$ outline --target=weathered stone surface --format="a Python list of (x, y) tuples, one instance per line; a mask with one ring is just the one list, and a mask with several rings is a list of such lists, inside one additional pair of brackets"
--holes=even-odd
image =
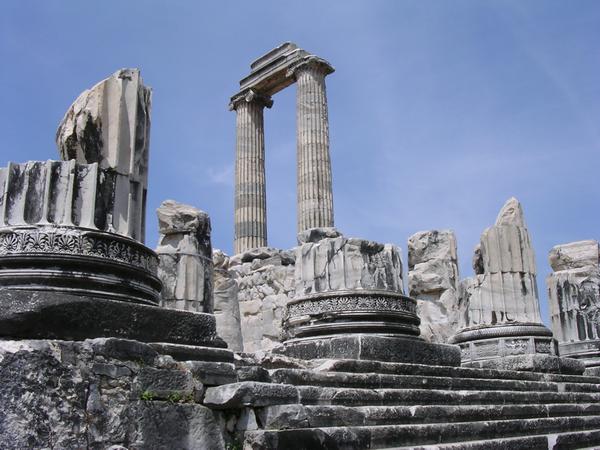
[(297, 236), (298, 244), (301, 245), (307, 243), (315, 243), (323, 239), (328, 238), (335, 238), (343, 236), (336, 228), (332, 227), (322, 227), (320, 228), (312, 228), (299, 232)]
[(554, 246), (549, 254), (549, 261), (550, 265), (554, 271), (568, 270), (593, 266), (598, 266), (600, 259), (600, 247), (597, 240), (585, 240)]
[(138, 402), (136, 414), (136, 429), (132, 434), (129, 449), (138, 450), (151, 448), (164, 449), (194, 449), (201, 450), (205, 449), (224, 450), (225, 446), (223, 436), (211, 410), (201, 405), (190, 403), (177, 403), (161, 401), (154, 401), (150, 402)]
[(600, 265), (598, 261), (599, 248), (598, 242), (589, 240), (555, 246), (550, 252), (549, 259), (554, 272), (547, 277), (546, 281), (551, 312), (552, 327), (559, 344), (561, 355), (580, 359), (589, 367), (600, 366)]
[(330, 336), (322, 338), (306, 338), (286, 341), (282, 346), (274, 348), (273, 352), (305, 360), (334, 358), (341, 359), (371, 360), (425, 364), (433, 362), (437, 365), (444, 366), (458, 366), (460, 362), (460, 351), (458, 347), (452, 345), (434, 344), (414, 338), (383, 336), (372, 334), (344, 334), (346, 335)]
[(113, 215), (106, 217), (109, 221), (109, 230), (143, 242), (145, 230), (145, 205), (147, 186), (150, 124), (151, 89), (144, 86), (138, 69), (121, 69), (89, 90), (84, 91), (69, 108), (57, 130), (56, 141), (62, 160), (75, 160), (79, 163), (98, 163), (99, 167), (110, 174), (114, 194)]
[(332, 291), (365, 289), (370, 290), (385, 290), (403, 293), (402, 270), (402, 263), (399, 249), (391, 244), (383, 244), (356, 238), (338, 237), (336, 238), (325, 238), (315, 243), (311, 242), (304, 244), (296, 249), (295, 279), (296, 283), (296, 297), (317, 293)]
[(408, 279), (409, 295), (417, 300), (419, 318), (421, 319), (421, 336), (431, 342), (438, 342), (445, 343), (458, 330), (458, 264), (456, 248), (456, 239), (452, 231), (445, 230), (441, 231), (434, 230), (416, 233), (408, 239), (408, 256), (409, 266)]
[[(294, 259), (293, 252), (271, 248), (259, 248), (231, 257), (227, 268), (228, 274), (235, 281), (238, 290), (237, 297), (239, 304), (241, 330), (243, 342), (243, 348), (245, 352), (253, 352), (261, 350), (267, 350), (282, 342), (282, 323), (285, 306), (294, 295)], [(227, 294), (233, 296), (234, 287)], [(225, 271), (225, 264), (221, 268)]]
[(227, 343), (229, 348), (234, 351), (239, 352), (243, 351), (243, 343), (238, 295), (238, 286), (233, 275), (228, 271), (229, 263), (229, 257), (219, 250), (213, 251), (213, 263), (214, 267), (213, 276), (213, 292), (214, 314), (216, 319), (218, 335)]
[[(95, 339), (80, 342), (37, 340), (0, 341), (0, 447), (7, 449), (40, 448), (223, 448), (221, 433), (215, 425), (210, 410), (194, 403), (195, 393), (199, 386), (185, 366), (163, 368), (157, 355), (148, 345), (115, 339)], [(154, 401), (161, 396), (168, 398), (168, 402)]]
[[(501, 365), (503, 357), (513, 357), (539, 354), (550, 357), (557, 356), (557, 346), (551, 332), (541, 322), (539, 303), (537, 291), (535, 260), (521, 205), (515, 198), (511, 198), (505, 204), (497, 217), (496, 224), (483, 232), (480, 244), (475, 253), (474, 266), (477, 275), (461, 284), (460, 316), (463, 321), (461, 330), (450, 340), (461, 347), (463, 364), (474, 364), (484, 360), (487, 368), (496, 362)], [(526, 369), (521, 365), (521, 371)]]
[(218, 362), (233, 362), (234, 358), (233, 352), (229, 349), (210, 347), (206, 347), (195, 345), (188, 345), (168, 343), (161, 342), (161, 343), (154, 342), (149, 344), (155, 351), (161, 354), (170, 356), (176, 360), (181, 361), (197, 360), (201, 361)]
[(234, 365), (232, 363), (204, 361), (187, 361), (186, 366), (188, 367), (195, 379), (199, 380), (204, 385), (210, 386), (227, 384), (237, 382), (238, 380)]
[(264, 107), (271, 107), (272, 101), (268, 95), (262, 95), (258, 92), (250, 89), (231, 99), (230, 109), (236, 111), (236, 158), (235, 169), (234, 252), (238, 254), (246, 250), (267, 245), (267, 225), (266, 202), (265, 173), (264, 125), (263, 114)]
[(148, 342), (162, 342), (203, 346), (224, 347), (225, 343), (217, 336), (214, 316), (206, 313), (193, 313), (164, 309), (159, 307), (60, 293), (0, 289), (0, 336), (20, 338), (63, 339), (79, 340), (98, 337), (118, 337)]
[(210, 220), (208, 214), (191, 206), (178, 203), (172, 200), (165, 200), (157, 210), (160, 236), (156, 252), (159, 258), (158, 275), (163, 283), (163, 289), (161, 295), (161, 305), (168, 308), (197, 312), (213, 313), (212, 283), (213, 269), (211, 240), (210, 236), (211, 230)]

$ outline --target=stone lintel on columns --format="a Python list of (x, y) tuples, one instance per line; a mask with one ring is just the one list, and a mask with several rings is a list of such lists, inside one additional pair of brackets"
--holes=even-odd
[(271, 108), (273, 104), (273, 101), (270, 96), (258, 92), (252, 89), (245, 89), (232, 96), (230, 100), (229, 107), (230, 111), (236, 110), (240, 102), (244, 101), (245, 103), (255, 102), (259, 104), (264, 107)]
[(290, 78), (295, 78), (298, 71), (309, 68), (314, 68), (322, 70), (325, 76), (332, 73), (336, 70), (329, 62), (322, 58), (318, 57), (314, 55), (307, 55), (289, 67), (285, 75)]

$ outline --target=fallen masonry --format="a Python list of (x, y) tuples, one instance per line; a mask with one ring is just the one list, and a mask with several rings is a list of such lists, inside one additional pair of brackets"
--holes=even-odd
[[(549, 256), (554, 271), (547, 280), (551, 300), (553, 332), (543, 325), (540, 314), (535, 261), (521, 205), (515, 198), (506, 202), (493, 226), (484, 231), (474, 257), (475, 278), (459, 281), (456, 239), (452, 230), (423, 231), (408, 240), (408, 296), (400, 248), (396, 246), (343, 235), (334, 225), (325, 76), (333, 72), (331, 64), (289, 42), (256, 59), (230, 103), (237, 116), (234, 256), (212, 249), (210, 216), (202, 210), (169, 199), (157, 211), (160, 235), (156, 252), (144, 245), (151, 95), (137, 69), (122, 69), (83, 93), (69, 109), (56, 134), (61, 160), (7, 164), (0, 173), (0, 448), (175, 449), (567, 449), (600, 447), (599, 247), (597, 241), (583, 241), (554, 247)], [(271, 96), (293, 84), (297, 84), (298, 212), (297, 246), (289, 250), (267, 247), (263, 108), (272, 106)]]

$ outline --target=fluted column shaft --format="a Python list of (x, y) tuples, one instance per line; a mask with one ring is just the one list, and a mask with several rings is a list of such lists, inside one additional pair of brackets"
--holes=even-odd
[(325, 76), (334, 70), (324, 60), (310, 60), (299, 66), (294, 70), (297, 86), (297, 218), (298, 232), (315, 227), (330, 227), (334, 226), (331, 165), (329, 147), (329, 130), (325, 80)]
[(237, 114), (236, 125), (237, 136), (236, 140), (235, 195), (235, 213), (234, 217), (235, 225), (234, 252), (237, 254), (249, 249), (267, 245), (267, 228), (266, 205), (264, 131), (263, 109), (272, 105), (270, 98), (258, 95), (251, 91), (246, 95), (238, 99), (233, 100), (231, 108), (236, 110)]

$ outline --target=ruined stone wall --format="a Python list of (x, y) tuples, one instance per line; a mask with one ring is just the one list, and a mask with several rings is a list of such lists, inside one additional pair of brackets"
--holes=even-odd
[[(217, 276), (222, 280), (233, 280), (237, 286), (229, 284), (226, 290), (215, 291), (215, 311), (218, 303), (228, 303), (239, 302), (239, 309), (243, 351), (252, 352), (271, 349), (282, 341), (282, 323), (284, 308), (287, 303), (294, 295), (294, 255), (293, 251), (270, 248), (261, 248), (248, 251), (230, 258), (219, 265), (221, 273)], [(217, 324), (222, 320), (217, 313)], [(230, 325), (222, 325), (223, 329)], [(225, 340), (229, 343), (228, 339), (224, 336)]]
[(446, 343), (451, 336), (458, 330), (458, 263), (455, 234), (448, 230), (419, 232), (410, 237), (408, 241), (408, 278), (409, 296), (418, 300), (418, 313), (421, 320), (421, 336), (431, 342)]

